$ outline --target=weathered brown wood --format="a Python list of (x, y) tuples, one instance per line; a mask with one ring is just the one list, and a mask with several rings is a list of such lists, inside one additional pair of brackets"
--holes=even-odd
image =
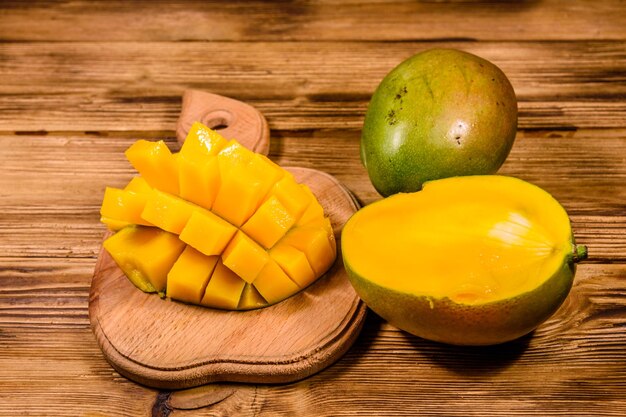
[[(0, 415), (67, 416), (233, 415), (242, 416), (353, 416), (357, 415), (488, 416), (626, 416), (626, 298), (626, 181), (626, 81), (626, 12), (622, 0), (355, 1), (229, 2), (141, 2), (67, 1), (0, 1)], [(118, 375), (104, 359), (89, 327), (87, 311), (90, 282), (104, 228), (97, 221), (103, 185), (121, 185), (133, 173), (121, 153), (136, 138), (166, 139), (173, 147), (182, 91), (191, 87), (241, 99), (262, 110), (273, 130), (270, 157), (279, 163), (325, 170), (353, 190), (364, 204), (378, 198), (358, 160), (358, 138), (364, 112), (371, 93), (387, 71), (415, 51), (438, 46), (467, 49), (497, 63), (512, 80), (520, 100), (520, 134), (503, 172), (531, 180), (554, 194), (570, 212), (577, 240), (590, 246), (590, 261), (580, 266), (573, 290), (563, 308), (531, 336), (510, 344), (486, 349), (451, 348), (410, 337), (370, 313), (356, 344), (334, 366), (300, 382), (283, 385), (221, 385), (174, 392), (149, 390)]]
[[(283, 383), (296, 381), (318, 372), (338, 360), (354, 342), (364, 322), (366, 308), (349, 283), (340, 255), (329, 272), (305, 290), (273, 306), (244, 312), (236, 312), (212, 309), (161, 299), (156, 295), (143, 293), (133, 286), (106, 251), (102, 250), (95, 269), (90, 298), (89, 315), (96, 338), (105, 356), (115, 369), (132, 380), (152, 387), (176, 389), (193, 387), (218, 381), (230, 381), (254, 383)], [(332, 177), (319, 171), (303, 168), (289, 168), (296, 180), (308, 186), (318, 199), (336, 232), (339, 244), (341, 227), (358, 208), (349, 193)]]
[(463, 38), (475, 40), (504, 40), (623, 39), (625, 35), (623, 15), (623, 3), (618, 0), (595, 2), (580, 0), (561, 1), (557, 0), (487, 1), (461, 0), (435, 1), (335, 1), (331, 0), (276, 2), (259, 1), (249, 2), (127, 2), (122, 0), (102, 2), (76, 1), (51, 1), (28, 2), (28, 7), (20, 0), (3, 2), (0, 11), (0, 40), (9, 41), (52, 40), (72, 41), (93, 40), (117, 41), (152, 40), (172, 41), (189, 40), (227, 40), (231, 41), (286, 40), (380, 40), (395, 41), (452, 38)]
[[(626, 412), (622, 392), (626, 385), (626, 370), (623, 343), (626, 333), (623, 295), (626, 291), (625, 265), (580, 265), (572, 293), (557, 314), (530, 336), (503, 346), (479, 349), (450, 347), (418, 339), (398, 330), (371, 313), (357, 342), (339, 362), (316, 375), (294, 384), (273, 386), (259, 385), (246, 386), (230, 385), (234, 392), (213, 406), (210, 411), (219, 415), (265, 416), (297, 414), (302, 416), (379, 414), (388, 415), (447, 415), (503, 415), (543, 416), (548, 415), (584, 416), (589, 415), (620, 416)], [(84, 315), (81, 327), (59, 328), (52, 320), (39, 326), (3, 326), (0, 335), (0, 387), (4, 396), (0, 406), (0, 414), (14, 415), (15, 411), (50, 416), (87, 413), (94, 415), (149, 415), (158, 393), (127, 381), (112, 371), (102, 356), (89, 329), (88, 319)], [(215, 399), (217, 393), (185, 392), (161, 395), (160, 401), (178, 408), (205, 405)], [(19, 277), (4, 273), (2, 277), (6, 290), (37, 293), (51, 274), (39, 273), (40, 284), (23, 282)], [(30, 302), (29, 309), (36, 313), (50, 298), (42, 293)], [(77, 265), (75, 277), (89, 276), (90, 267)], [(3, 292), (0, 306), (4, 309), (10, 301)], [(55, 263), (63, 270), (68, 260)], [(88, 288), (82, 287), (83, 296), (87, 298)], [(398, 412), (398, 404), (404, 404), (404, 411)]]
[(369, 98), (385, 74), (404, 59), (421, 50), (436, 47), (461, 48), (495, 62), (510, 78), (519, 100), (519, 127), (525, 129), (622, 128), (625, 112), (626, 81), (626, 50), (622, 42), (550, 42), (546, 43), (510, 42), (363, 43), (355, 42), (273, 42), (269, 43), (186, 42), (178, 43), (0, 43), (0, 132), (29, 131), (172, 130), (180, 112), (182, 92), (190, 87), (238, 99), (252, 104), (265, 115), (272, 130), (290, 130), (339, 128), (360, 129)]

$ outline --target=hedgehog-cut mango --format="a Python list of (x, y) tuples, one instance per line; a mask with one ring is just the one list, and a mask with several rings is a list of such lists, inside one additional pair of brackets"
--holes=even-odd
[(179, 153), (172, 153), (163, 141), (136, 141), (124, 154), (138, 173), (123, 189), (106, 187), (101, 210), (101, 221), (116, 233), (105, 241), (104, 246), (131, 282), (143, 292), (155, 292), (181, 302), (231, 310), (245, 310), (264, 307), (281, 301), (308, 286), (328, 270), (336, 259), (336, 242), (331, 224), (319, 202), (307, 186), (296, 181), (293, 175), (262, 155), (252, 152), (234, 140), (229, 141), (197, 121), (192, 127)]

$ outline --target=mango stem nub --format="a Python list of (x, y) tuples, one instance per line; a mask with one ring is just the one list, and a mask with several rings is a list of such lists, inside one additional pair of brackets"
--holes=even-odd
[(575, 263), (577, 263), (586, 259), (587, 259), (588, 255), (587, 247), (584, 245), (573, 245), (572, 260)]

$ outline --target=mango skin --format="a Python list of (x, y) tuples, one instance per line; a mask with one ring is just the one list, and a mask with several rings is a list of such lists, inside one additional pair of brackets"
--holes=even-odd
[(514, 90), (504, 73), (492, 63), (469, 53), (450, 49), (432, 49), (413, 56), (400, 64), (383, 79), (373, 95), (366, 114), (361, 139), (361, 159), (376, 190), (385, 197), (399, 192), (418, 192), (426, 181), (454, 176), (495, 173), (507, 158), (514, 141), (517, 128), (517, 102)]
[(344, 264), (351, 282), (360, 298), (376, 313), (393, 325), (416, 336), (430, 340), (455, 345), (493, 345), (513, 340), (525, 335), (532, 331), (556, 312), (567, 296), (572, 286), (575, 270), (575, 263), (565, 260), (561, 269), (535, 290), (520, 295), (515, 298), (478, 305), (465, 305), (454, 302), (447, 298), (435, 299), (403, 293), (379, 285), (355, 273), (344, 258)]

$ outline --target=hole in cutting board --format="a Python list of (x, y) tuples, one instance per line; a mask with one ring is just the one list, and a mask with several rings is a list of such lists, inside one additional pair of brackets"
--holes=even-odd
[(229, 127), (232, 123), (234, 118), (232, 113), (228, 111), (224, 110), (216, 110), (218, 111), (213, 111), (204, 116), (201, 122), (213, 130), (223, 130)]

